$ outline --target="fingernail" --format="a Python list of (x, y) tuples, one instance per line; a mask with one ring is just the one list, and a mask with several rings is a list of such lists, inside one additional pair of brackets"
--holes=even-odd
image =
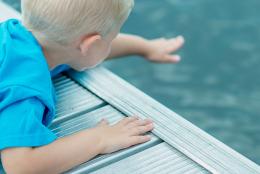
[(178, 63), (181, 59), (182, 58), (178, 55), (177, 55), (173, 58), (175, 62), (176, 60)]
[(153, 120), (148, 120), (149, 123), (153, 123)]
[(182, 42), (186, 41), (185, 40), (183, 36), (181, 35), (177, 37), (178, 40)]

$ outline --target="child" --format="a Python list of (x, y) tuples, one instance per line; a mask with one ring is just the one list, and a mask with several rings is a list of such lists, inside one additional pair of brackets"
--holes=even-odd
[(96, 127), (78, 132), (72, 135), (58, 139), (47, 127), (51, 122), (55, 113), (55, 95), (51, 78), (60, 72), (70, 68), (80, 71), (96, 66), (107, 58), (119, 57), (124, 55), (139, 54), (149, 60), (157, 62), (170, 62), (175, 63), (179, 61), (180, 57), (176, 55), (170, 55), (170, 53), (179, 49), (185, 41), (181, 36), (173, 39), (158, 39), (149, 41), (137, 36), (122, 34), (118, 34), (121, 27), (127, 18), (133, 6), (133, 0), (22, 0), (22, 22), (12, 19), (0, 24), (0, 142), (1, 158), (5, 171), (12, 174), (49, 173), (60, 173), (89, 160), (99, 154), (109, 153), (141, 143), (147, 142), (151, 139), (145, 134), (153, 129), (153, 122), (148, 119), (143, 120), (136, 117), (128, 117), (111, 126), (106, 120), (102, 120)]

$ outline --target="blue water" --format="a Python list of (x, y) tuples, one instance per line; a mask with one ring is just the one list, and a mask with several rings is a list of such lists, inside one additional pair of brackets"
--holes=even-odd
[[(207, 132), (260, 165), (260, 82), (259, 78), (260, 72), (260, 14), (258, 11), (260, 8), (260, 1), (258, 0), (180, 0), (137, 0), (136, 5), (134, 10), (122, 31), (127, 33), (138, 34), (148, 38), (165, 37), (172, 37), (181, 34), (185, 36), (186, 40), (186, 44), (180, 53), (183, 58), (182, 62), (177, 65), (163, 65), (153, 64), (135, 56), (106, 62), (105, 66), (134, 85), (164, 104)], [(6, 0), (18, 9), (19, 9), (19, 1), (11, 0)]]
[(183, 58), (182, 62), (177, 65), (159, 65), (148, 62), (139, 57), (132, 57), (107, 63), (106, 66), (114, 72), (156, 99), (181, 115), (196, 125), (257, 163), (260, 164), (260, 46), (260, 0), (185, 0), (138, 0), (132, 14), (123, 29), (123, 32), (138, 34), (148, 38), (165, 37), (171, 37), (182, 34), (186, 37), (186, 44), (180, 53)]

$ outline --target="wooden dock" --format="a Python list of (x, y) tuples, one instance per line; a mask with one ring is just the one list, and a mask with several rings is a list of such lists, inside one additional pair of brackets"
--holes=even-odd
[[(49, 128), (60, 138), (74, 133), (81, 130), (95, 126), (102, 118), (107, 118), (109, 122), (113, 124), (128, 115), (137, 115), (143, 118), (150, 118), (154, 120), (155, 128), (151, 134), (152, 140), (146, 143), (134, 146), (111, 154), (101, 155), (66, 172), (73, 174), (83, 173), (104, 174), (168, 174), (198, 174), (208, 173), (251, 174), (260, 174), (260, 167), (256, 164), (197, 127), (180, 116), (137, 89), (108, 70), (101, 66), (84, 72), (78, 72), (70, 70), (61, 74), (53, 79), (53, 83), (57, 94), (56, 116)], [(6, 19), (12, 17), (19, 17), (18, 13), (0, 2), (0, 19)]]

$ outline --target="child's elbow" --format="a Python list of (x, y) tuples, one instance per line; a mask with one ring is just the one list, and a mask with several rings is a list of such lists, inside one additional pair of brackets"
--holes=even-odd
[(30, 148), (9, 148), (11, 149), (6, 149), (1, 151), (1, 159), (5, 172), (9, 174), (9, 173), (14, 174), (32, 174), (37, 173), (35, 170), (33, 163), (34, 162), (30, 160), (30, 153), (32, 149)]

